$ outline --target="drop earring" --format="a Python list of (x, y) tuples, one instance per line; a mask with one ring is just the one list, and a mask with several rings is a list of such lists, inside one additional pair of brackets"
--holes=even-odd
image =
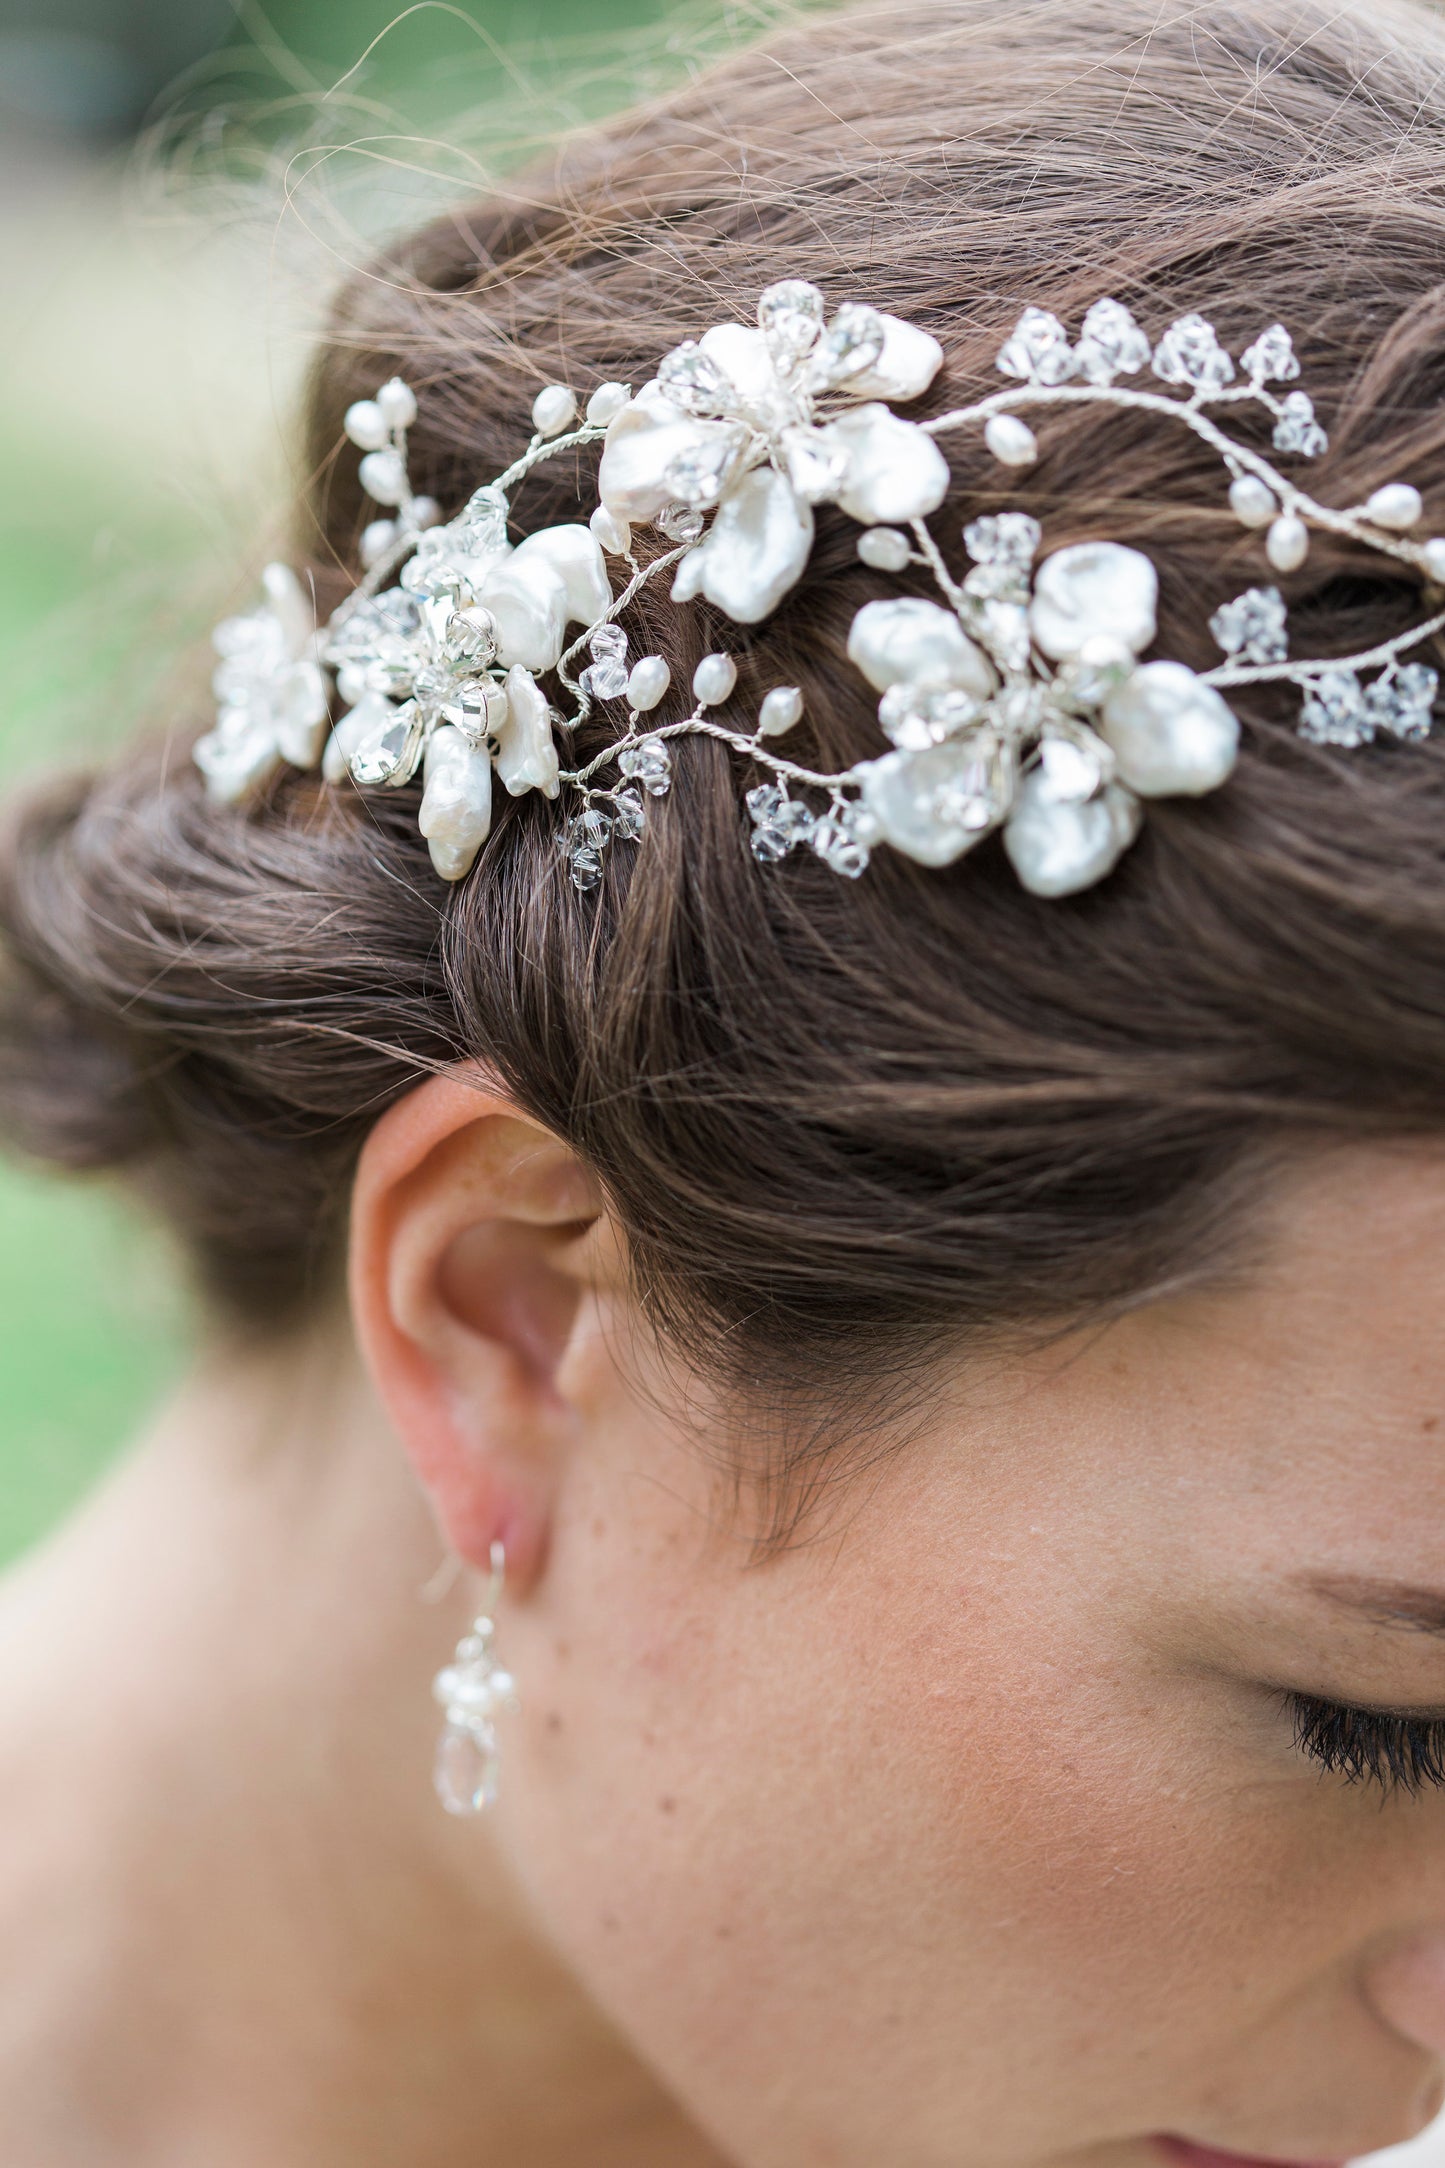
[(452, 1662), (438, 1672), (433, 1682), (433, 1696), (445, 1711), (445, 1724), (437, 1745), (433, 1782), (440, 1802), (447, 1812), (460, 1816), (479, 1814), (494, 1804), (497, 1795), (500, 1754), (493, 1718), (500, 1710), (514, 1711), (518, 1705), (514, 1679), (493, 1659), (492, 1644), (505, 1573), (505, 1550), (501, 1541), (493, 1541), (490, 1554), (490, 1577), (482, 1608), (468, 1634), (459, 1641)]

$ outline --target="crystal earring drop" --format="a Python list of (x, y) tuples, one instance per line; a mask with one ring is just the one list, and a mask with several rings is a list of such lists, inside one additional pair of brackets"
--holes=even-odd
[(453, 1661), (437, 1673), (433, 1683), (433, 1696), (444, 1710), (446, 1721), (437, 1746), (433, 1780), (441, 1804), (448, 1812), (460, 1816), (482, 1813), (496, 1801), (500, 1757), (494, 1722), (497, 1712), (518, 1707), (514, 1678), (497, 1664), (492, 1653), (496, 1614), (504, 1583), (505, 1549), (499, 1540), (490, 1547), (491, 1574), (483, 1606), (467, 1635), (458, 1643)]

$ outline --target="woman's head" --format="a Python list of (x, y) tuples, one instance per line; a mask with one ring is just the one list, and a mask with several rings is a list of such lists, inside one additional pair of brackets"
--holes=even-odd
[[(731, 756), (691, 738), (643, 845), (579, 895), (537, 796), (508, 805), (468, 880), (445, 892), (430, 873), (412, 794), (338, 792), (291, 773), (253, 818), (210, 807), (173, 749), (57, 793), (20, 825), (0, 896), (11, 961), (0, 1093), (17, 1140), (68, 1165), (126, 1165), (176, 1219), (223, 1314), (268, 1332), (303, 1324), (336, 1284), (349, 1217), (362, 1344), (456, 1545), (479, 1560), (501, 1527), (518, 1566), (515, 1661), (533, 1688), (502, 1842), (582, 1975), (749, 2162), (1033, 2158), (1173, 2128), (1246, 2149), (1330, 2154), (1402, 2135), (1431, 2097), (1432, 2065), (1362, 1980), (1445, 1896), (1430, 1804), (1319, 1785), (1272, 1690), (1441, 1705), (1424, 1638), (1349, 1647), (1340, 1609), (1290, 1610), (1289, 1574), (1377, 1579), (1397, 1544), (1421, 1581), (1445, 1515), (1434, 1472), (1431, 1230), (1445, 1112), (1445, 758), (1433, 742), (1340, 754), (1300, 743), (1286, 702), (1254, 689), (1236, 776), (1210, 800), (1157, 805), (1139, 845), (1101, 888), (1059, 903), (1020, 890), (994, 842), (942, 872), (882, 852), (857, 884), (806, 861), (755, 865)], [(1445, 516), (1442, 40), (1423, 12), (1245, 5), (1177, 15), (1059, 0), (1025, 11), (928, 4), (825, 18), (561, 154), (554, 170), (429, 228), (343, 292), (310, 385), (299, 545), (325, 608), (354, 584), (365, 509), (340, 429), (345, 406), (399, 369), (422, 395), (415, 475), (449, 509), (516, 452), (516, 418), (544, 382), (643, 381), (664, 350), (791, 275), (906, 316), (943, 343), (939, 403), (979, 390), (1022, 304), (1076, 318), (1103, 291), (1157, 323), (1202, 306), (1232, 347), (1276, 317), (1293, 329), (1332, 442), (1311, 484), (1338, 505), (1407, 474)], [(1146, 545), (1161, 574), (1160, 649), (1203, 665), (1209, 612), (1258, 575), (1258, 556), (1193, 442), (1111, 415), (1089, 430), (1041, 423), (1039, 463), (1007, 492), (1056, 546), (1101, 531)], [(843, 648), (858, 605), (897, 585), (857, 562), (853, 523), (825, 510), (808, 571), (778, 613), (739, 642), (742, 703), (781, 679), (804, 687), (803, 756), (833, 769), (877, 750), (877, 719)], [(1301, 646), (1361, 650), (1419, 615), (1419, 580), (1378, 558), (1320, 546), (1287, 586)], [(637, 608), (636, 639), (685, 671), (719, 641), (705, 605)], [(999, 502), (995, 462), (959, 444), (939, 537)], [(533, 527), (576, 517), (585, 477), (559, 461), (518, 500)], [(720, 1469), (742, 1513), (717, 1514)]]

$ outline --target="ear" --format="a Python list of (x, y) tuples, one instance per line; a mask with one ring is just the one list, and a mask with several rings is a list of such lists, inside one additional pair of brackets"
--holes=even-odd
[(520, 1113), (477, 1072), (449, 1071), (426, 1081), (380, 1118), (364, 1146), (354, 1187), (349, 1254), (352, 1307), (363, 1359), (453, 1549), (482, 1568), (496, 1539), (506, 1545), (509, 1585), (525, 1587), (540, 1568), (555, 1483), (579, 1422), (563, 1390), (564, 1355), (587, 1287), (617, 1266), (599, 1193), (574, 1154), (545, 1128)]

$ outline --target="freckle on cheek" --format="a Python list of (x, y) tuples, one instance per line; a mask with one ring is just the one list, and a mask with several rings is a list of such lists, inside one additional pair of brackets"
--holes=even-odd
[(664, 1796), (659, 1799), (658, 1805), (660, 1812), (665, 1815), (670, 1815), (676, 1812), (676, 1799), (670, 1796)]
[(563, 1729), (563, 1719), (558, 1711), (549, 1711), (546, 1716), (545, 1725), (548, 1732), (552, 1734), (559, 1734)]

